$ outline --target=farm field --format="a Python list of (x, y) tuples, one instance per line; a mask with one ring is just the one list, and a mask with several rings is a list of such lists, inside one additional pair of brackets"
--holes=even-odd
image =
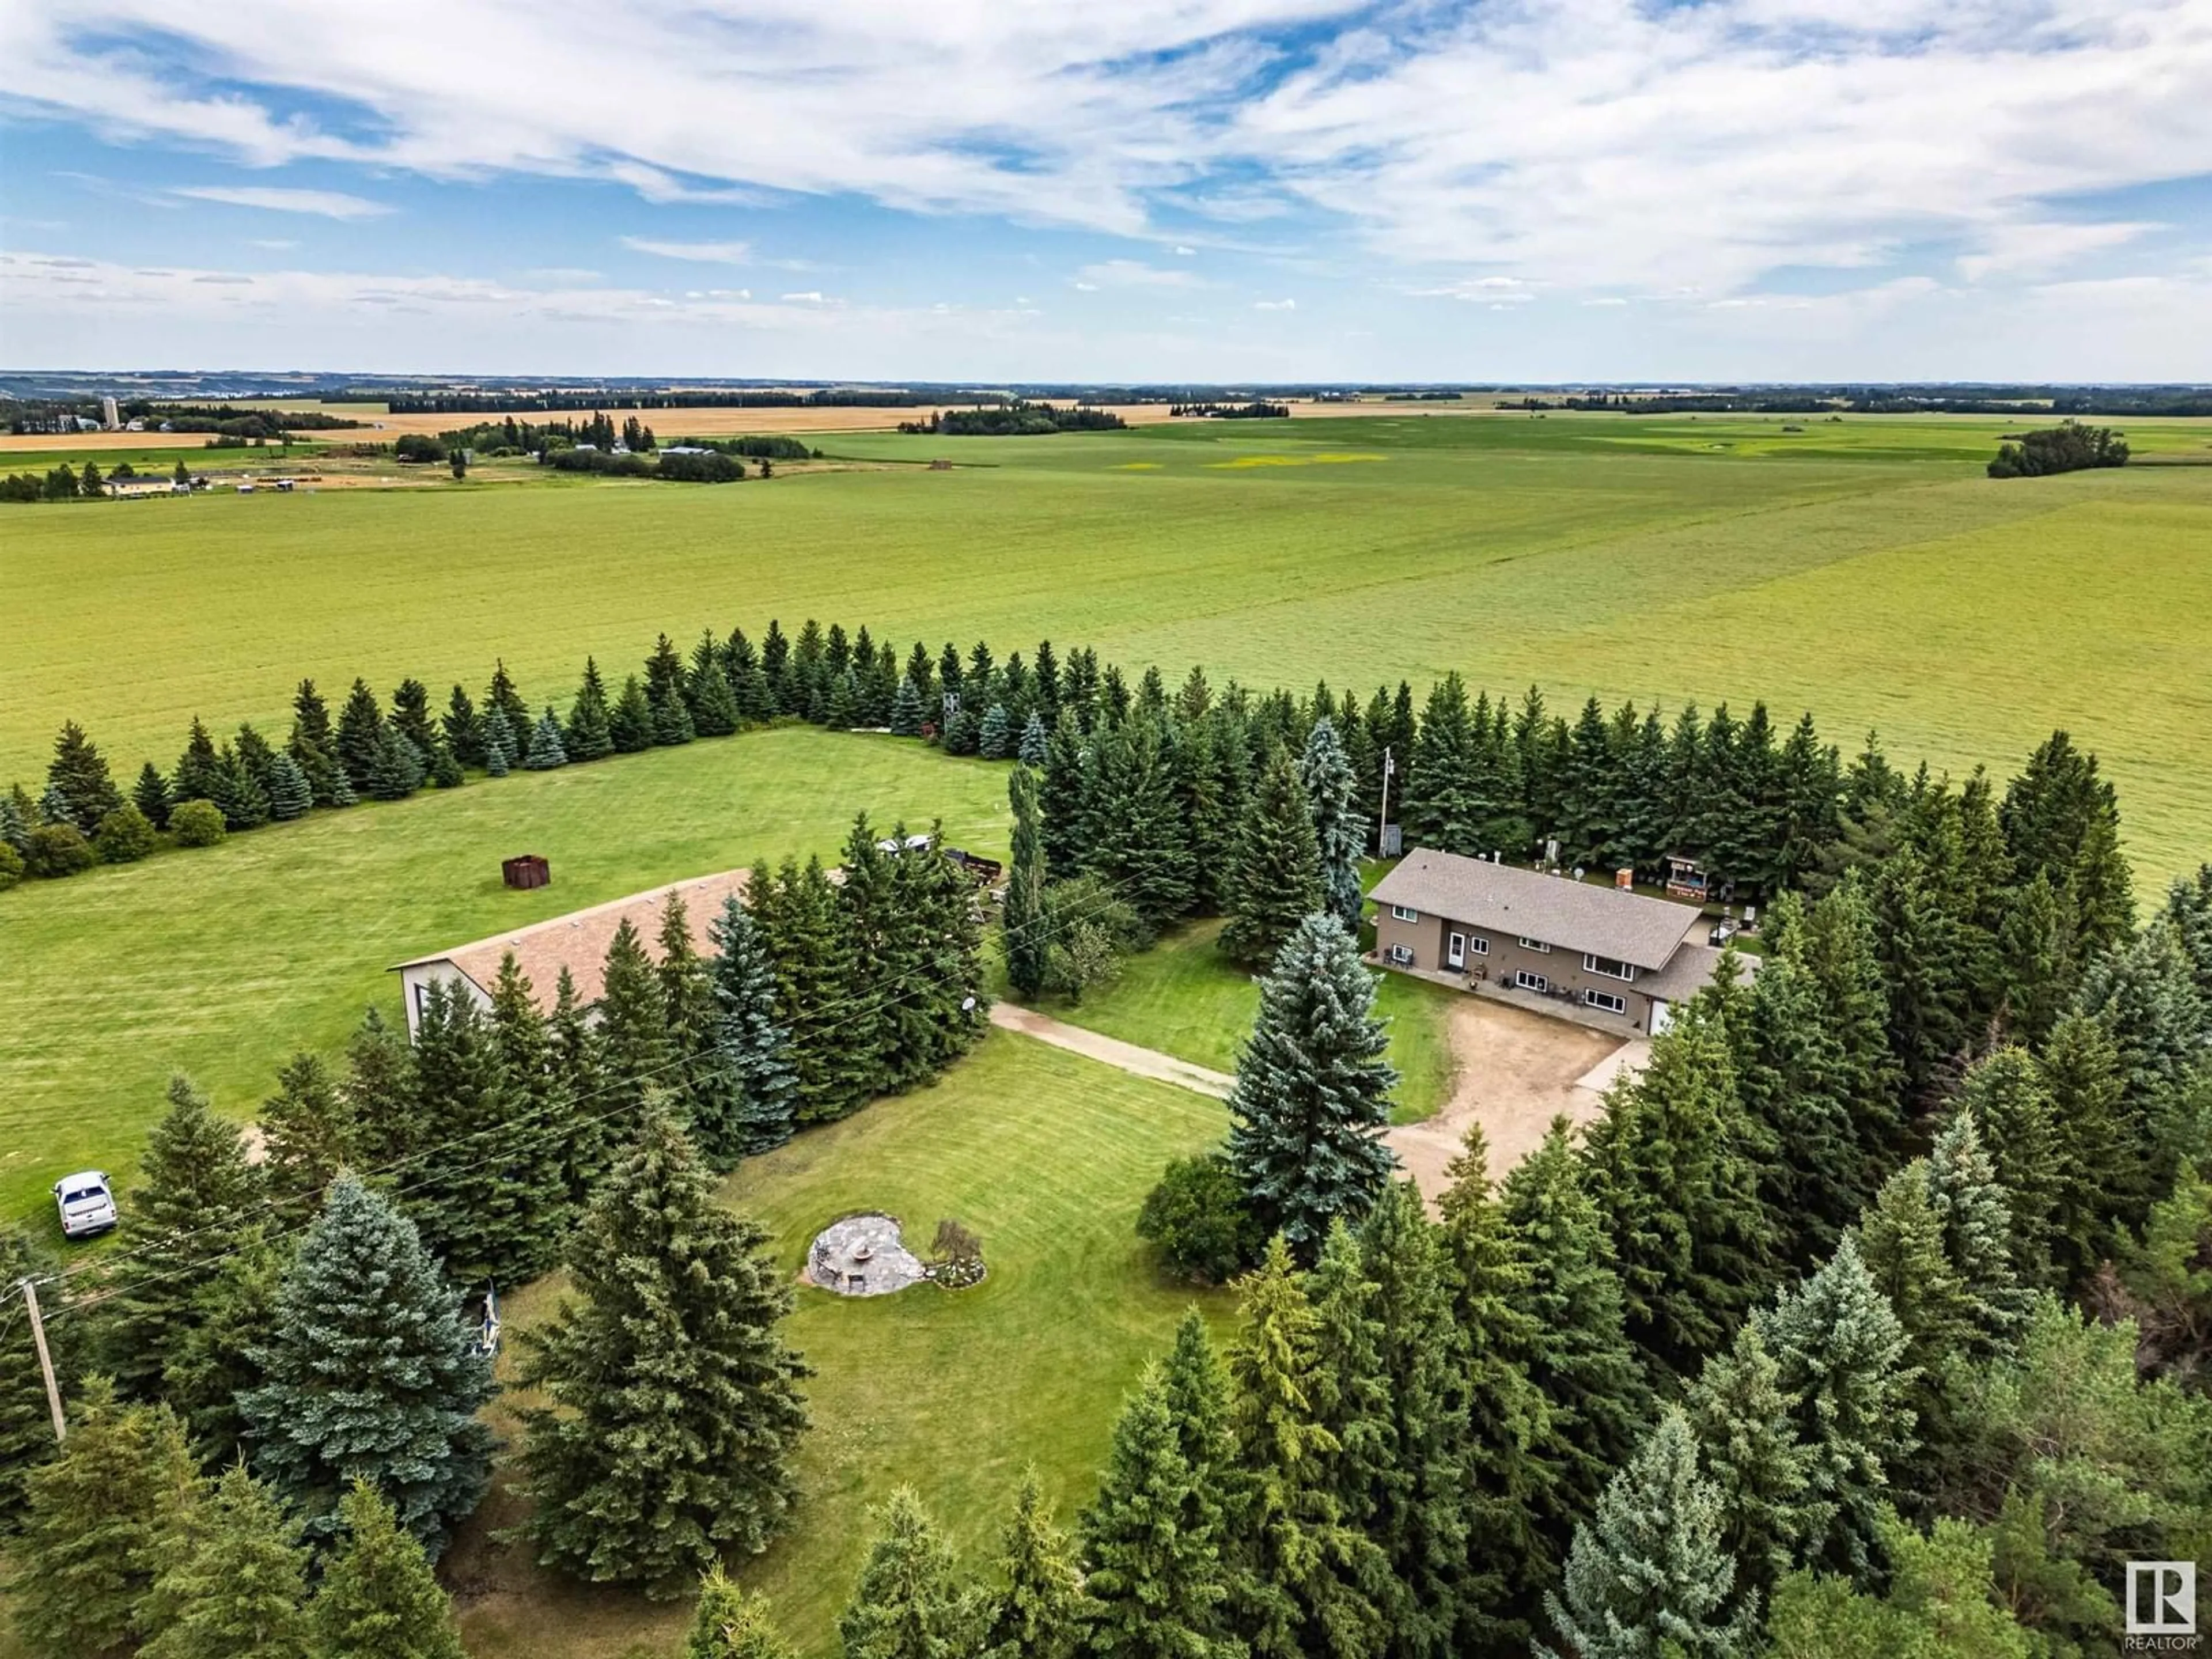
[[(2124, 791), (2129, 849), (2153, 883), (2202, 857), (2212, 823), (2212, 466), (2170, 465), (2003, 483), (1979, 476), (1998, 433), (2021, 422), (1869, 417), (1786, 434), (1781, 420), (1396, 414), (1354, 419), (1184, 424), (1114, 434), (1001, 441), (850, 434), (830, 448), (885, 465), (716, 489), (621, 483), (263, 495), (16, 509), (0, 556), (14, 626), (0, 672), (0, 777), (35, 777), (61, 719), (82, 720), (127, 775), (147, 756), (173, 760), (191, 714), (283, 729), (291, 684), (304, 672), (337, 689), (361, 672), (384, 690), (405, 673), (478, 685), (502, 654), (531, 699), (566, 701), (584, 654), (634, 662), (659, 632), (837, 617), (897, 639), (1091, 641), (1113, 659), (1302, 686), (1426, 679), (1451, 667), (1499, 690), (1539, 683), (1559, 705), (1587, 695), (1814, 708), (1831, 738), (1849, 744), (1874, 726), (1899, 758), (2009, 766), (2061, 723), (2099, 750)], [(2212, 459), (2212, 423), (2135, 423), (2144, 452)]]
[[(70, 1169), (103, 1167), (127, 1184), (172, 1069), (186, 1070), (229, 1115), (248, 1116), (271, 1088), (275, 1068), (299, 1047), (335, 1052), (369, 1003), (398, 1014), (392, 962), (682, 878), (791, 854), (835, 856), (858, 810), (921, 825), (940, 815), (956, 843), (1002, 852), (1006, 836), (1004, 767), (951, 759), (909, 743), (784, 728), (498, 781), (264, 829), (211, 848), (97, 870), (64, 883), (29, 884), (0, 898), (0, 956), (30, 997), (23, 1017), (0, 1023), (0, 1221), (31, 1218), (52, 1232), (51, 1181)], [(501, 886), (499, 860), (526, 849), (550, 858), (554, 884), (526, 893)]]
[[(837, 1649), (833, 1621), (849, 1594), (870, 1528), (865, 1511), (902, 1482), (918, 1486), (956, 1547), (977, 1565), (988, 1559), (1024, 1465), (1036, 1463), (1064, 1523), (1089, 1497), (1120, 1401), (1146, 1362), (1164, 1350), (1194, 1292), (1161, 1282), (1131, 1229), (1138, 1206), (1165, 1162), (1217, 1141), (1227, 1123), (1218, 1102), (1125, 1075), (1007, 1032), (996, 1032), (935, 1087), (883, 1102), (742, 1167), (725, 1189), (730, 1202), (764, 1220), (795, 1275), (813, 1233), (840, 1215), (866, 1207), (894, 1213), (923, 1249), (939, 1218), (957, 1218), (981, 1236), (989, 1276), (975, 1289), (949, 1293), (925, 1285), (884, 1298), (847, 1299), (804, 1287), (785, 1334), (817, 1372), (807, 1386), (813, 1425), (796, 1462), (804, 1498), (794, 1530), (742, 1575), (775, 1600), (779, 1623), (807, 1659), (830, 1659)], [(476, 1659), (617, 1659), (675, 1651), (690, 1611), (626, 1595), (576, 1589), (530, 1567), (526, 1553), (486, 1541), (516, 1510), (496, 1489), (448, 1560), (463, 1599), (464, 1634)], [(560, 1288), (549, 1279), (507, 1301), (510, 1332), (543, 1317)]]

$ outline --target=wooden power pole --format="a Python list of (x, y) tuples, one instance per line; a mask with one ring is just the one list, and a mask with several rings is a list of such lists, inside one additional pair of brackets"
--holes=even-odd
[(62, 1399), (46, 1336), (34, 1281), (27, 1277), (21, 1282), (37, 1356), (41, 1368), (57, 1443), (65, 1442), (67, 1425)]

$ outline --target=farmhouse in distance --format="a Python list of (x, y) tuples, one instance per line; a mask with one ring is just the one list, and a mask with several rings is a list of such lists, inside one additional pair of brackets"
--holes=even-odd
[[(1377, 884), (1370, 896), (1376, 902), (1376, 958), (1387, 966), (1510, 1000), (1583, 1023), (1656, 1036), (1668, 1029), (1674, 1006), (1686, 1000), (1711, 981), (1723, 952), (1700, 939), (1710, 926), (1698, 908), (1480, 859), (1417, 848)], [(1744, 971), (1756, 971), (1756, 958), (1742, 957)]]

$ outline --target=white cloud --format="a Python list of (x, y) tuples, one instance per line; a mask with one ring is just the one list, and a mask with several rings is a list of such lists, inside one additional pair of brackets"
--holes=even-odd
[(1292, 312), (1297, 307), (1294, 298), (1285, 298), (1279, 301), (1261, 301), (1255, 303), (1254, 309), (1264, 312)]
[(345, 192), (300, 188), (210, 186), (174, 187), (170, 194), (195, 200), (275, 211), (317, 216), (348, 222), (382, 216), (395, 211), (391, 206)]
[(1078, 280), (1071, 284), (1078, 292), (1098, 292), (1098, 284)]
[(1586, 307), (1625, 307), (1629, 303), (1626, 299), (1618, 296), (1600, 296), (1583, 300), (1582, 304)]
[(672, 241), (624, 235), (620, 238), (622, 245), (633, 251), (666, 258), (703, 263), (740, 264), (750, 262), (750, 245), (743, 241)]
[(814, 306), (833, 303), (819, 289), (801, 292), (787, 293), (780, 296), (782, 301), (788, 303), (799, 303)]
[(1079, 288), (1087, 283), (1095, 287), (1188, 289), (1202, 286), (1200, 279), (1188, 270), (1158, 268), (1134, 259), (1117, 258), (1084, 265), (1079, 273)]
[(1197, 250), (1190, 246), (1177, 244), (1171, 250), (1176, 255), (1182, 257), (1194, 257)]
[(296, 240), (276, 238), (251, 238), (248, 245), (264, 249), (276, 251), (285, 251), (297, 248), (300, 245)]

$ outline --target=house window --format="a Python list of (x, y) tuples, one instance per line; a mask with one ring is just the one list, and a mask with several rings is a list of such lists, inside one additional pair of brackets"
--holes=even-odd
[(1626, 999), (1619, 994), (1587, 988), (1583, 994), (1583, 1000), (1586, 1006), (1617, 1014), (1624, 1014), (1627, 1012)]
[(1548, 981), (1544, 975), (1526, 970), (1517, 970), (1515, 976), (1515, 984), (1519, 988), (1541, 993), (1547, 992), (1550, 988)]
[(1632, 981), (1636, 975), (1636, 969), (1632, 965), (1618, 960), (1586, 952), (1583, 957), (1583, 966), (1587, 971), (1626, 981)]
[(1468, 950), (1475, 956), (1486, 956), (1489, 952), (1489, 945), (1486, 939), (1481, 936), (1469, 934), (1468, 938)]
[(1393, 918), (1400, 921), (1411, 922), (1419, 921), (1419, 912), (1406, 906), (1394, 904), (1391, 908)]
[(1518, 938), (1518, 944), (1522, 947), (1539, 953), (1549, 953), (1552, 949), (1551, 945), (1543, 941), (1525, 936)]
[(1414, 962), (1414, 953), (1411, 947), (1404, 945), (1394, 945), (1389, 947), (1389, 959), (1395, 966), (1411, 967)]

